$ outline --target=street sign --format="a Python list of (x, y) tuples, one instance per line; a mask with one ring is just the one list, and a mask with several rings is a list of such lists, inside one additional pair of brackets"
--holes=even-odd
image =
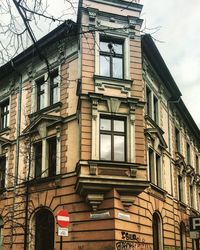
[(58, 227), (58, 236), (68, 236), (68, 228), (64, 228)]
[(62, 228), (64, 228), (68, 227), (70, 222), (70, 218), (68, 212), (65, 210), (63, 209), (59, 211), (56, 218), (57, 220), (58, 225)]

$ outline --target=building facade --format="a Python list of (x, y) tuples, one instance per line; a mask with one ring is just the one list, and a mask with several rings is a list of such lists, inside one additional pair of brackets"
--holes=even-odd
[[(108, 1), (102, 0), (82, 0), (79, 4), (77, 24), (69, 20), (38, 41), (37, 46), (39, 53), (32, 46), (0, 68), (0, 236), (2, 249), (46, 250), (61, 249), (79, 250), (150, 249), (160, 250), (185, 249), (199, 249), (198, 233), (189, 231), (189, 220), (191, 216), (198, 217), (200, 209), (200, 170), (199, 166), (200, 132), (182, 100), (180, 91), (177, 86), (150, 35), (141, 36), (140, 31), (142, 23), (140, 16), (143, 6), (133, 1), (117, 0)], [(57, 213), (62, 209), (68, 210), (70, 216), (69, 235), (61, 238), (58, 234)]]

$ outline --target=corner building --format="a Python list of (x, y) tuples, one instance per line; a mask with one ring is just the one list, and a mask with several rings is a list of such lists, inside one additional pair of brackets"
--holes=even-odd
[[(45, 250), (62, 249), (79, 250), (102, 250), (147, 249), (158, 250), (199, 249), (198, 235), (194, 236), (189, 230), (189, 216), (199, 216), (200, 203), (199, 186), (200, 180), (199, 155), (200, 132), (181, 98), (181, 93), (177, 86), (150, 35), (140, 35), (142, 5), (134, 2), (118, 0), (83, 0), (79, 2), (77, 24), (69, 20), (38, 41), (37, 45), (42, 55), (42, 60), (32, 46), (0, 68), (0, 221), (0, 243), (3, 249), (26, 250)], [(57, 213), (62, 209), (68, 210), (70, 217), (69, 235), (62, 238), (58, 236)]]

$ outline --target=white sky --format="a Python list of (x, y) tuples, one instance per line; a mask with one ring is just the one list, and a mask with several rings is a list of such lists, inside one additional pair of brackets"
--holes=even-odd
[[(144, 4), (142, 17), (145, 21), (146, 27), (153, 28), (160, 26), (160, 28), (157, 32), (153, 34), (153, 37), (162, 42), (155, 42), (159, 50), (182, 94), (182, 98), (197, 124), (200, 128), (200, 31), (200, 0), (190, 0), (192, 1), (184, 0), (141, 0), (141, 4)], [(147, 32), (151, 33), (151, 29)]]

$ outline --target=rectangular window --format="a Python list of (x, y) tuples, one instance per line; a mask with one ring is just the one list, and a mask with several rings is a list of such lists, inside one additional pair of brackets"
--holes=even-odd
[(154, 171), (155, 173), (154, 169), (155, 171), (154, 164), (154, 151), (151, 149), (150, 148), (148, 154), (149, 152), (149, 166), (150, 180), (152, 183), (156, 184), (155, 181), (155, 175)]
[(190, 147), (189, 143), (186, 143), (186, 155), (187, 159), (186, 157), (187, 161), (187, 164), (191, 164), (190, 150)]
[(40, 79), (36, 81), (37, 91), (37, 110), (41, 110), (41, 109), (45, 108), (45, 81), (43, 76), (41, 79), (40, 77)]
[(101, 39), (100, 44), (100, 75), (109, 77), (118, 78), (122, 79), (124, 77), (123, 74), (123, 45), (121, 41), (116, 41), (112, 39), (107, 39)]
[(199, 158), (197, 154), (196, 157), (196, 161), (195, 159), (196, 167), (196, 173), (200, 174), (198, 173), (200, 173), (199, 168)]
[(179, 175), (178, 178), (178, 186), (179, 200), (182, 201), (183, 201), (183, 180), (182, 176)]
[(153, 118), (156, 123), (158, 123), (159, 119), (158, 118), (159, 114), (158, 113), (158, 100), (155, 95), (154, 97), (153, 95), (153, 102), (154, 110), (154, 114)]
[(176, 127), (175, 129), (175, 148), (176, 152), (180, 152), (180, 132)]
[(39, 142), (34, 144), (34, 148), (35, 164), (35, 178), (39, 178), (37, 177), (41, 178), (42, 172), (42, 142)]
[(162, 179), (161, 164), (161, 159), (160, 155), (158, 155), (155, 151), (150, 148), (149, 149), (149, 153), (148, 151), (149, 157), (148, 155), (149, 159), (149, 166), (150, 180), (151, 182), (160, 187), (162, 186), (161, 177)]
[(57, 150), (56, 137), (52, 137), (54, 138), (51, 138), (47, 140), (48, 146), (48, 174), (51, 178), (51, 176), (55, 176), (56, 174), (56, 165), (57, 159), (56, 161), (57, 155)]
[(0, 159), (0, 189), (4, 188), (5, 186), (5, 176), (6, 162), (6, 158), (5, 156), (1, 156)]
[(8, 127), (8, 123), (9, 109), (9, 100), (6, 101), (0, 104), (0, 130), (4, 129)]
[(125, 142), (126, 144), (125, 128), (126, 124), (124, 119), (116, 118), (102, 117), (100, 120), (100, 159), (103, 160), (121, 161), (125, 161), (126, 159), (126, 147)]
[(161, 159), (159, 155), (157, 153), (156, 155), (156, 182), (157, 186), (161, 187), (161, 175), (162, 177), (161, 172)]
[(190, 204), (192, 208), (194, 205), (194, 192), (193, 185), (190, 185)]
[(59, 100), (59, 81), (58, 70), (56, 70), (52, 72), (50, 76), (50, 105), (57, 103)]
[(146, 100), (147, 104), (146, 102), (147, 108), (147, 116), (148, 114), (151, 118), (151, 112), (152, 108), (151, 101), (151, 91), (147, 86), (146, 89)]

